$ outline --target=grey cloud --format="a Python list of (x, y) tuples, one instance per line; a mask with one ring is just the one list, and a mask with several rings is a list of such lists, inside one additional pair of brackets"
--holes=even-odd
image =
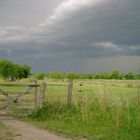
[[(122, 47), (122, 50), (125, 49), (129, 52), (127, 53), (130, 54), (129, 50), (129, 46), (134, 45), (139, 45), (140, 35), (139, 37), (140, 31), (139, 25), (140, 21), (140, 20), (139, 16), (140, 12), (139, 8), (140, 2), (136, 0), (136, 2), (128, 0), (118, 1), (109, 0), (99, 4), (94, 4), (94, 1), (89, 1), (89, 5), (84, 6), (83, 4), (81, 7), (77, 6), (77, 11), (75, 10), (76, 8), (69, 10), (67, 15), (67, 8), (71, 6), (71, 5), (66, 8), (66, 4), (64, 8), (65, 9), (58, 8), (52, 17), (49, 18), (48, 21), (44, 22), (43, 27), (44, 31), (42, 33), (46, 38), (47, 40), (47, 36), (51, 36), (52, 38), (52, 45), (57, 47), (51, 47), (52, 50), (55, 49), (58, 51), (62, 49), (60, 48), (65, 48), (64, 50), (68, 49), (68, 51), (72, 49), (76, 51), (77, 50), (84, 51), (86, 52), (91, 51), (91, 45), (90, 47), (91, 42), (97, 43), (107, 42), (105, 43), (110, 42), (110, 43), (115, 42), (114, 44), (118, 44), (117, 45)], [(49, 34), (47, 34), (48, 27), (52, 32)], [(94, 51), (98, 50), (98, 48), (94, 47), (93, 50)], [(111, 51), (108, 55), (112, 55)], [(61, 47), (59, 47), (59, 44), (61, 44)], [(75, 2), (71, 0), (72, 2), (75, 3)], [(127, 54), (125, 51), (125, 55)]]
[[(84, 62), (88, 59), (98, 58), (126, 56), (140, 56), (140, 27), (139, 29), (140, 21), (140, 0), (117, 0), (119, 1), (111, 0), (69, 0), (59, 5), (54, 11), (54, 13), (50, 16), (43, 22), (37, 26), (33, 26), (29, 28), (21, 27), (12, 27), (1, 29), (0, 36), (0, 51), (5, 51), (4, 55), (10, 56), (13, 60), (19, 57), (19, 56), (24, 58), (28, 57), (34, 60), (38, 60), (46, 59), (46, 63), (53, 63), (54, 67), (57, 65), (57, 61), (62, 61), (63, 60), (66, 65), (67, 61), (71, 66), (73, 61), (81, 64), (83, 60)], [(47, 61), (51, 58), (51, 62)]]
[[(28, 34), (28, 29), (22, 29), (17, 27), (17, 29), (9, 29), (9, 32), (6, 30), (9, 34), (7, 38), (2, 38), (2, 41), (8, 42), (12, 41), (16, 43), (16, 41), (21, 41), (21, 45), (24, 41), (27, 42), (34, 42), (35, 46), (48, 48), (53, 51), (58, 51), (83, 50), (83, 51), (87, 50), (91, 51), (91, 42), (97, 43), (108, 42), (116, 42), (113, 44), (123, 45), (121, 46), (128, 47), (127, 45), (140, 45), (139, 39), (140, 39), (139, 33), (140, 34), (139, 24), (140, 22), (140, 18), (135, 15), (140, 15), (140, 10), (138, 10), (138, 5), (140, 5), (139, 1), (135, 0), (136, 2), (128, 0), (118, 1), (108, 0), (92, 1), (94, 0), (80, 1), (70, 0), (62, 4), (55, 10), (53, 15), (48, 18), (47, 21), (41, 24), (41, 27), (36, 27), (37, 30), (31, 29)], [(93, 46), (93, 50), (98, 48)], [(105, 49), (110, 49), (109, 47)], [(109, 55), (112, 53), (108, 54)]]
[(45, 19), (43, 18), (50, 16), (48, 15), (52, 14), (52, 9), (56, 8), (56, 7), (59, 3), (63, 1), (64, 0), (0, 0), (0, 26), (28, 26), (28, 27), (33, 25), (37, 25)]

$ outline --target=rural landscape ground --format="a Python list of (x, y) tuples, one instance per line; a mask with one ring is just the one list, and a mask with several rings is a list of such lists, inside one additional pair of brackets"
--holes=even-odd
[[(53, 87), (49, 86), (46, 88), (45, 97), (44, 107), (42, 109), (38, 109), (30, 113), (24, 110), (14, 108), (21, 103), (14, 103), (9, 106), (12, 108), (9, 112), (14, 116), (13, 120), (1, 121), (0, 126), (1, 131), (0, 136), (1, 140), (16, 140), (17, 138), (21, 138), (22, 132), (27, 132), (27, 137), (29, 132), (27, 128), (31, 128), (32, 132), (29, 135), (29, 139), (31, 134), (35, 132), (41, 134), (40, 140), (44, 140), (44, 137), (54, 136), (53, 140), (62, 139), (62, 137), (66, 137), (70, 139), (83, 140), (81, 139), (96, 140), (139, 140), (140, 136), (139, 132), (140, 130), (140, 107), (139, 88), (140, 80), (75, 80), (73, 84), (73, 91), (72, 102), (71, 106), (67, 106), (67, 86), (57, 86)], [(47, 79), (46, 83), (68, 84), (68, 81), (58, 80), (51, 80)], [(5, 87), (4, 90), (11, 90), (18, 91), (23, 90), (23, 88), (15, 87)], [(25, 95), (23, 99), (31, 98), (32, 95)], [(23, 83), (27, 82), (26, 79), (25, 81), (15, 82), (18, 83)], [(33, 103), (26, 103), (27, 106), (31, 106)], [(61, 138), (56, 136), (53, 134), (61, 135)], [(22, 120), (21, 125), (18, 125), (21, 120)], [(21, 127), (26, 127), (26, 129), (22, 129)], [(8, 128), (9, 124), (12, 127)], [(37, 131), (36, 127), (39, 129)], [(38, 138), (39, 135), (35, 137)], [(37, 81), (40, 83), (41, 81)], [(14, 119), (16, 118), (19, 120)]]
[(38, 139), (43, 140), (71, 140), (69, 139), (64, 138), (61, 136), (59, 136), (55, 134), (49, 132), (45, 130), (37, 129), (37, 128), (26, 123), (21, 121), (14, 118), (10, 115), (5, 112), (0, 111), (0, 118), (1, 122), (0, 129), (1, 129), (0, 140), (31, 140), (29, 139), (36, 140), (40, 140)]

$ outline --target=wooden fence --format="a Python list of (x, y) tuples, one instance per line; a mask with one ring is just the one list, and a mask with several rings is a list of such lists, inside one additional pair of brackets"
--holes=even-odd
[[(18, 106), (18, 104), (16, 103), (22, 102), (26, 103), (29, 102), (33, 104), (33, 106), (32, 108), (36, 109), (38, 107), (42, 108), (44, 103), (45, 94), (47, 94), (46, 89), (50, 86), (66, 86), (67, 88), (67, 101), (68, 105), (71, 105), (72, 99), (72, 95), (73, 83), (65, 84), (48, 84), (44, 82), (43, 82), (40, 84), (36, 83), (38, 82), (36, 81), (32, 84), (0, 84), (0, 95), (4, 97), (2, 98), (0, 98), (0, 110), (7, 108), (10, 104), (15, 103), (18, 109), (19, 108), (29, 109), (28, 106), (24, 107), (22, 106)], [(15, 91), (4, 90), (3, 87), (10, 87), (15, 88), (20, 87), (27, 88), (23, 90), (25, 91), (19, 92), (18, 90), (18, 92), (14, 90)], [(30, 95), (28, 94), (32, 95), (32, 98), (29, 99), (29, 97), (24, 99), (22, 98), (26, 95)]]
[[(67, 91), (62, 91), (65, 92), (66, 92), (67, 96), (66, 94), (67, 98), (67, 104), (70, 105), (71, 105), (72, 101), (72, 97), (73, 87), (73, 82), (69, 82), (69, 84), (53, 84), (45, 83), (47, 84), (43, 83), (47, 86), (45, 86), (47, 90), (48, 87), (53, 87), (51, 86), (56, 87), (61, 87), (59, 86), (63, 87), (66, 87), (67, 89)], [(47, 95), (47, 92), (46, 93)]]
[[(10, 104), (14, 103), (16, 104), (20, 102), (33, 103), (33, 107), (31, 108), (36, 108), (37, 106), (37, 102), (38, 98), (37, 100), (38, 88), (39, 86), (36, 81), (32, 84), (0, 84), (0, 94), (2, 97), (0, 100), (0, 102), (2, 102), (0, 106), (0, 110), (3, 109), (8, 108), (6, 107), (10, 106)], [(33, 95), (32, 98), (23, 99), (22, 97), (26, 96), (24, 95), (30, 95), (28, 94)], [(14, 91), (8, 90), (7, 92), (7, 89), (5, 89), (10, 87), (14, 89), (15, 89)], [(24, 90), (22, 91), (16, 91), (16, 89), (17, 87), (18, 89), (21, 88)], [(21, 108), (21, 107), (17, 105), (17, 108)], [(4, 89), (2, 88), (7, 87)], [(27, 105), (26, 108), (28, 108)], [(22, 107), (24, 108), (23, 105)]]

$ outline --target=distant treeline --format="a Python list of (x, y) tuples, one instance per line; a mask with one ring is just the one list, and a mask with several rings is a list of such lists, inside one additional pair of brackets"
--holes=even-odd
[(0, 77), (4, 79), (5, 80), (10, 80), (12, 81), (17, 79), (28, 78), (29, 76), (39, 80), (46, 79), (44, 78), (51, 79), (67, 79), (71, 80), (78, 79), (117, 79), (115, 80), (122, 79), (140, 79), (140, 70), (138, 74), (136, 74), (131, 72), (127, 73), (123, 73), (118, 71), (114, 71), (107, 73), (91, 74), (87, 74), (71, 73), (63, 73), (58, 71), (54, 71), (47, 73), (42, 73), (31, 74), (31, 66), (26, 65), (22, 65), (16, 64), (11, 61), (4, 59), (0, 59)]
[(130, 79), (140, 79), (140, 74), (135, 74), (131, 72), (127, 73), (122, 73), (118, 71), (113, 71), (109, 73), (92, 74), (86, 74), (70, 73), (64, 73), (56, 71), (52, 71), (54, 72), (50, 72), (46, 74), (44, 73), (38, 73), (34, 75), (37, 79), (44, 79), (46, 77), (48, 79), (71, 79), (69, 80), (78, 79), (114, 79), (118, 80), (121, 79), (119, 80), (123, 79), (121, 80), (125, 79), (123, 80), (127, 79), (130, 80), (128, 79), (132, 80)]

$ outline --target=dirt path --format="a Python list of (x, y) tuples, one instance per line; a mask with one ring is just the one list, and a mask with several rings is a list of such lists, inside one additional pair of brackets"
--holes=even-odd
[(51, 132), (48, 132), (44, 130), (37, 129), (36, 127), (32, 126), (31, 125), (15, 119), (12, 117), (8, 115), (5, 112), (1, 112), (0, 110), (0, 119), (6, 126), (10, 126), (12, 128), (16, 130), (16, 134), (17, 134), (15, 138), (15, 140), (71, 140), (69, 139), (63, 138), (50, 133)]

